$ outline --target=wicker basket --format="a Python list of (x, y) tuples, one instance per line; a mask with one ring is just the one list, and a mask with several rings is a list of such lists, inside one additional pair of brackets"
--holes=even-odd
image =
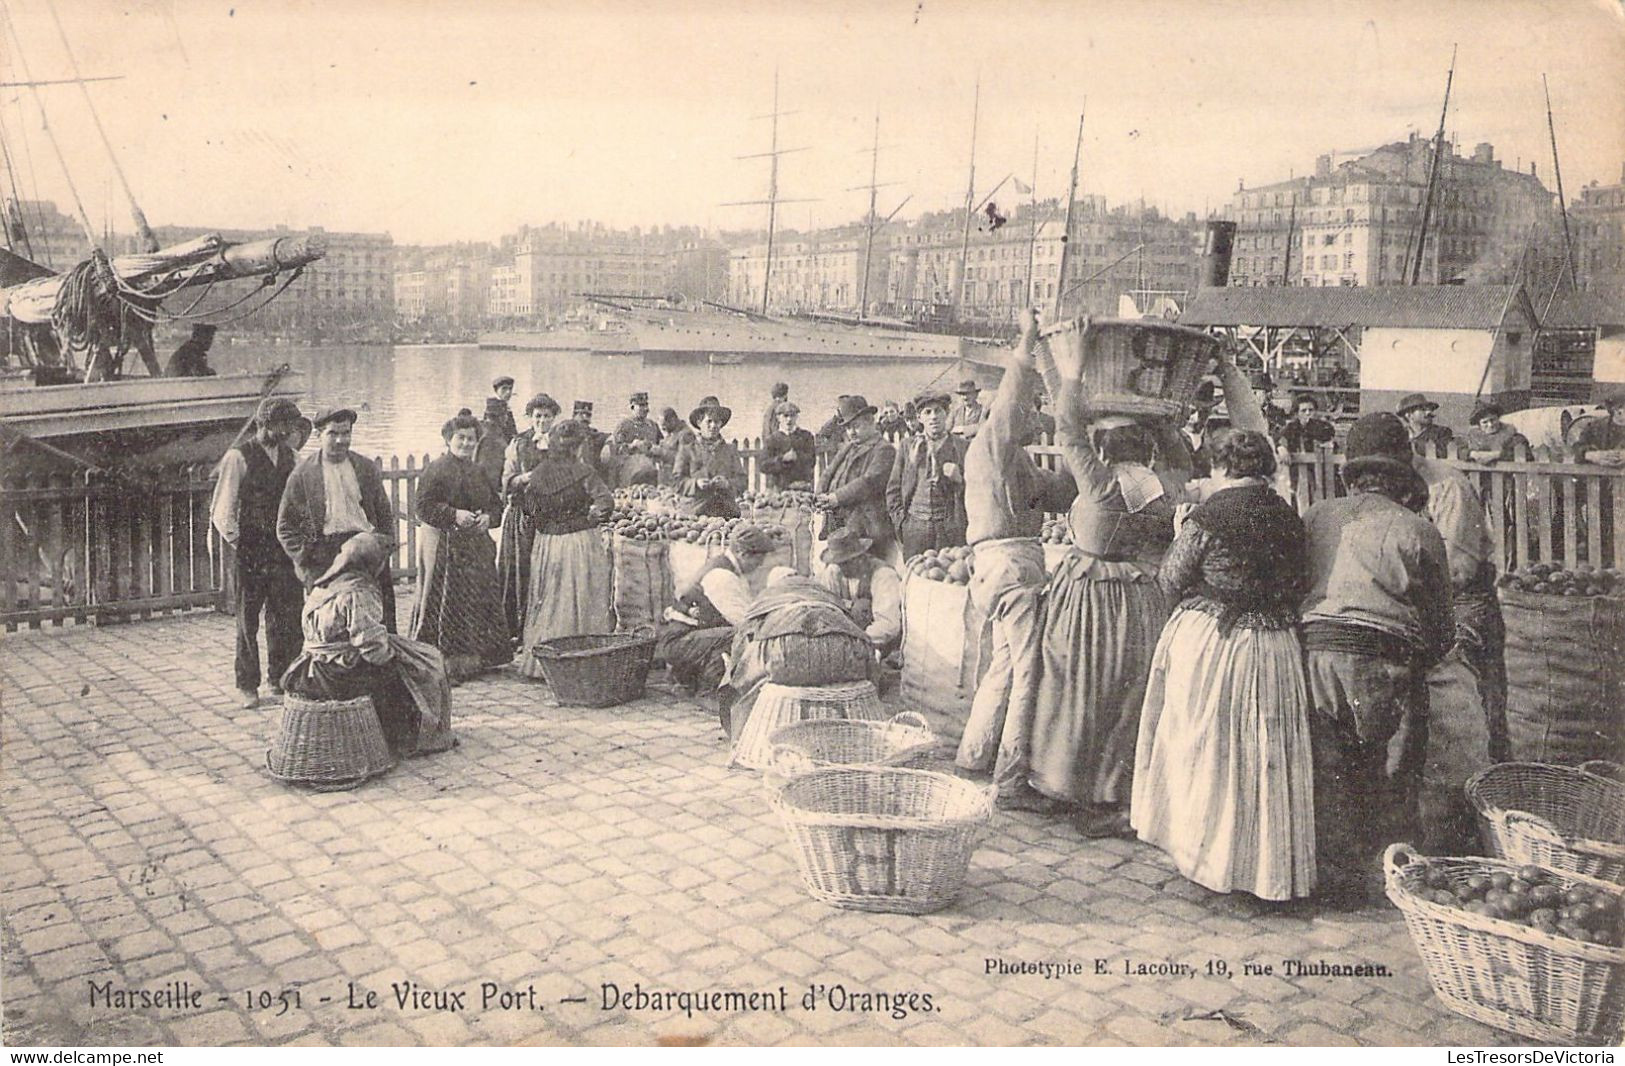
[(937, 910), (950, 904), (961, 889), (977, 840), (992, 818), (995, 791), (951, 775), (916, 769), (872, 767), (831, 767), (796, 776), (769, 790), (771, 801), (786, 826), (805, 885), (814, 898), (841, 908), (917, 914)]
[[(1441, 904), (1416, 895), (1429, 869), (1442, 869), (1452, 887), (1479, 873), (1517, 872), (1517, 863), (1477, 858), (1430, 858), (1417, 855), (1408, 845), (1394, 843), (1383, 855), (1387, 897), (1400, 909), (1436, 994), (1452, 1010), (1482, 1023), (1548, 1043), (1615, 1044), (1625, 1035), (1625, 949), (1577, 941), (1506, 920), (1491, 918)], [(1618, 894), (1625, 890), (1591, 878), (1562, 873), (1555, 878), (1566, 889), (1581, 884)]]
[[(730, 752), (729, 765), (761, 770), (767, 768), (772, 758), (774, 734), (783, 728), (800, 722), (823, 720), (883, 721), (886, 716), (873, 683), (868, 680), (816, 686), (794, 686), (772, 683), (762, 685)], [(737, 707), (738, 713), (745, 713), (747, 708)]]
[(363, 696), (347, 701), (311, 701), (290, 693), (285, 695), (279, 729), (265, 758), (269, 772), (278, 779), (322, 791), (341, 791), (355, 788), (363, 782), (388, 770), (394, 764), (371, 697)]
[(777, 729), (770, 738), (772, 753), (769, 770), (787, 779), (805, 773), (834, 766), (921, 766), (938, 747), (938, 741), (923, 716), (914, 711), (904, 711), (883, 722), (833, 719), (804, 721)]
[(1183, 418), (1220, 345), (1216, 339), (1202, 331), (1158, 320), (1128, 319), (1092, 319), (1086, 316), (1048, 326), (1039, 332), (1044, 344), (1036, 353), (1039, 369), (1051, 396), (1058, 395), (1059, 381), (1051, 351), (1058, 349), (1082, 350), (1085, 371), (1083, 385), (1090, 408), (1097, 413)]
[(1481, 816), (1485, 838), (1497, 855), (1518, 863), (1526, 862), (1625, 884), (1625, 785), (1616, 780), (1621, 770), (1616, 764), (1598, 761), (1572, 767), (1535, 763), (1507, 763), (1493, 766), (1475, 775), (1466, 785), (1467, 795)]
[(585, 635), (557, 638), (537, 643), (533, 655), (560, 705), (592, 707), (607, 707), (620, 705), (642, 696), (654, 653), (656, 638), (645, 632), (624, 634)]

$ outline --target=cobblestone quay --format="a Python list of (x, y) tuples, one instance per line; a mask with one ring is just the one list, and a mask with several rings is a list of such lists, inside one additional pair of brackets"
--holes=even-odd
[[(557, 707), (546, 688), (504, 671), (455, 690), (457, 750), (400, 766), (355, 792), (316, 794), (285, 788), (263, 768), (277, 708), (239, 709), (232, 687), (230, 619), (195, 614), (129, 625), (16, 634), (0, 644), (4, 745), (0, 753), (0, 904), (3, 908), (3, 1034), (5, 1044), (608, 1044), (704, 1041), (727, 1044), (1504, 1044), (1511, 1038), (1448, 1013), (1434, 998), (1397, 912), (1388, 907), (1350, 914), (1282, 913), (1190, 885), (1153, 849), (1128, 840), (1086, 841), (1060, 820), (1000, 813), (953, 908), (923, 917), (833, 911), (804, 894), (785, 834), (763, 798), (759, 774), (727, 770), (716, 717), (653, 680), (647, 699), (605, 711)], [(1318, 976), (1322, 962), (1362, 976)]]

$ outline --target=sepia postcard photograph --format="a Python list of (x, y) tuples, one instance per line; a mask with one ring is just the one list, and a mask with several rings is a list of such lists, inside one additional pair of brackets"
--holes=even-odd
[(1543, 1061), (1608, 1062), (1625, 1037), (1625, 16), (1620, 0), (465, 0), (0, 0), (0, 1044), (82, 1061), (162, 1062), (163, 1049), (758, 1046), (1595, 1049)]

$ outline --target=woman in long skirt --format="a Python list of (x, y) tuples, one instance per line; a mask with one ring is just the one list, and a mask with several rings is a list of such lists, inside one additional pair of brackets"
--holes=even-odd
[(1229, 435), (1217, 452), (1227, 480), (1187, 517), (1161, 567), (1160, 580), (1169, 597), (1180, 602), (1157, 644), (1140, 720), (1131, 814), (1132, 825), (1142, 839), (1166, 851), (1186, 878), (1217, 892), (1244, 891), (1271, 901), (1307, 896), (1314, 888), (1315, 856), (1312, 762), (1306, 681), (1295, 623), (1308, 575), (1307, 534), (1296, 512), (1267, 483), (1276, 466), (1270, 440), (1255, 431)]
[(535, 532), (530, 568), (530, 585), (519, 665), (520, 673), (536, 679), (543, 675), (533, 653), (540, 642), (559, 637), (613, 632), (610, 554), (596, 522), (613, 511), (613, 495), (599, 476), (576, 456), (587, 427), (573, 420), (555, 425), (549, 436), (549, 448), (525, 485), (525, 498)]
[(1078, 355), (1057, 352), (1057, 366), (1064, 378), (1058, 401), (1057, 441), (1079, 491), (1068, 516), (1074, 544), (1052, 577), (1043, 626), (1042, 666), (1031, 738), (1031, 785), (1041, 794), (1074, 806), (1079, 830), (1089, 837), (1126, 834), (1140, 712), (1153, 651), (1167, 615), (1167, 604), (1157, 581), (1155, 563), (1172, 538), (1173, 505), (1157, 474), (1150, 469), (1153, 449), (1151, 434), (1129, 418), (1098, 418), (1090, 439)]
[(558, 403), (545, 393), (539, 393), (526, 404), (525, 413), (530, 427), (515, 437), (505, 452), (501, 482), (504, 505), (498, 561), (501, 600), (509, 633), (516, 641), (523, 632), (530, 581), (530, 564), (534, 541), (534, 526), (525, 504), (525, 488), (546, 449), (548, 433), (560, 413)]
[(501, 603), (495, 547), (488, 533), (498, 506), (496, 491), (474, 461), (478, 445), (479, 422), (465, 409), (443, 426), (442, 433), (448, 452), (428, 465), (420, 480), (416, 508), (419, 525), (420, 590), (409, 631), (412, 637), (441, 649), (453, 682), (511, 661), (512, 647)]

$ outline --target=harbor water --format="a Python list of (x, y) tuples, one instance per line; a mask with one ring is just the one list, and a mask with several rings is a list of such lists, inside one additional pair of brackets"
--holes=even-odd
[(322, 406), (343, 405), (359, 411), (352, 446), (363, 453), (382, 456), (441, 452), (440, 425), (462, 406), (480, 414), (493, 377), (504, 374), (516, 379), (512, 410), (523, 426), (523, 405), (535, 392), (548, 392), (568, 415), (575, 400), (594, 403), (594, 425), (608, 433), (625, 416), (629, 392), (649, 392), (654, 418), (668, 405), (685, 417), (704, 395), (715, 394), (735, 412), (724, 434), (734, 439), (759, 435), (761, 415), (775, 381), (788, 383), (792, 399), (803, 409), (802, 425), (814, 430), (830, 416), (840, 393), (859, 393), (878, 406), (888, 398), (902, 403), (928, 386), (951, 392), (957, 383), (955, 360), (882, 361), (840, 364), (767, 359), (735, 365), (713, 365), (703, 360), (555, 351), (483, 350), (475, 346), (435, 346), (298, 348), (262, 345), (218, 346), (210, 358), (220, 373), (270, 370), (284, 362), (303, 375), (304, 396), (298, 401), (308, 413)]

